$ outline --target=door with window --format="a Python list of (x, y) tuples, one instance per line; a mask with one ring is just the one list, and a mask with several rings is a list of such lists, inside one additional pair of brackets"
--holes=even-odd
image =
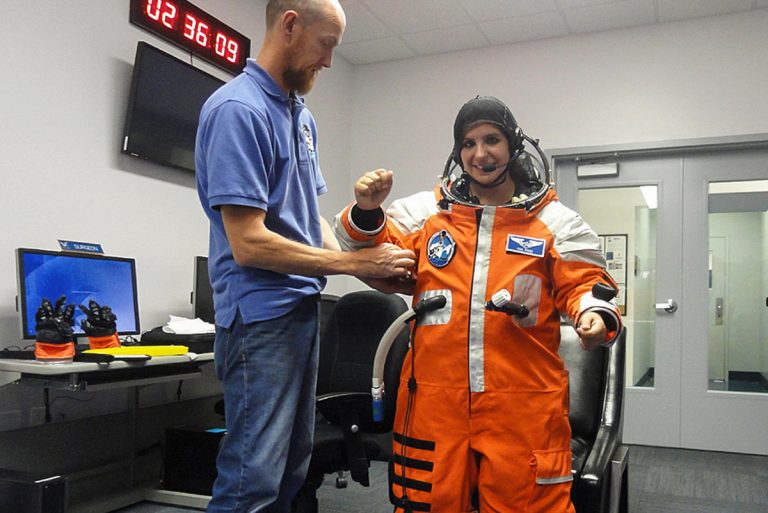
[[(554, 160), (558, 194), (563, 202), (579, 211), (605, 243), (609, 271), (620, 285), (623, 319), (628, 331), (624, 415), (624, 439), (627, 443), (763, 454), (768, 454), (768, 437), (764, 428), (768, 423), (768, 149), (692, 147), (677, 151), (618, 151), (557, 155)], [(607, 166), (590, 166), (596, 162), (612, 164)], [(603, 168), (598, 173), (583, 171)]]

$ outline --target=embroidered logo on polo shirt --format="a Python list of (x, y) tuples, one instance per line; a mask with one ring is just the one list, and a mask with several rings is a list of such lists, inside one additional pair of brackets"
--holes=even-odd
[(541, 239), (521, 236), (520, 235), (508, 234), (507, 238), (506, 251), (509, 253), (515, 253), (533, 256), (540, 258), (544, 256), (545, 244), (545, 240)]
[(314, 153), (315, 149), (313, 139), (310, 128), (306, 124), (302, 124), (301, 131), (303, 135), (305, 144), (306, 144), (307, 148), (310, 153)]
[(451, 260), (455, 254), (456, 242), (447, 230), (441, 230), (430, 237), (427, 244), (427, 251), (428, 261), (434, 266), (438, 268), (444, 268)]

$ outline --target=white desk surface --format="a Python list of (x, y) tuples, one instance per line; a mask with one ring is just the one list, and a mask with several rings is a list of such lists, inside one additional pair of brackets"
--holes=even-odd
[(202, 363), (213, 360), (213, 352), (199, 354), (193, 353), (176, 356), (154, 356), (148, 360), (116, 360), (101, 363), (91, 362), (78, 362), (51, 364), (40, 363), (33, 360), (0, 359), (0, 371), (50, 376), (87, 372), (104, 371), (120, 369), (133, 369), (152, 366), (186, 363), (194, 361)]

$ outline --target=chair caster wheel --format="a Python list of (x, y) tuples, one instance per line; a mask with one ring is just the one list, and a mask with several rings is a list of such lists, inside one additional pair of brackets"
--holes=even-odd
[(343, 477), (337, 477), (336, 480), (336, 488), (341, 489), (346, 488), (348, 484), (347, 479)]

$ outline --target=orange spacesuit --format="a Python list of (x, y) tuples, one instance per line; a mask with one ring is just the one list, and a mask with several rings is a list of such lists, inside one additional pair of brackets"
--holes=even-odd
[[(345, 230), (337, 233), (347, 246), (358, 246), (370, 241), (395, 243), (416, 253), (418, 264), (414, 300), (441, 294), (447, 296), (446, 308), (428, 314), (415, 329), (412, 351), (403, 368), (395, 425), (394, 464), (391, 470), (391, 498), (402, 507), (402, 496), (407, 496), (412, 511), (453, 512), (473, 511), (471, 492), (477, 487), (482, 511), (517, 511), (540, 512), (568, 511), (571, 474), (570, 432), (568, 420), (567, 372), (558, 354), (561, 311), (575, 321), (585, 311), (598, 309), (614, 318), (612, 340), (621, 324), (615, 305), (592, 297), (591, 288), (597, 282), (614, 283), (605, 270), (596, 235), (577, 215), (559, 203), (552, 189), (532, 210), (451, 204), (449, 210), (439, 211), (440, 191), (421, 193), (391, 204), (386, 225), (375, 235), (355, 228), (347, 209), (338, 217)], [(485, 309), (491, 295), (501, 289), (508, 289), (514, 303), (525, 305), (530, 312), (524, 319)], [(409, 377), (413, 376), (417, 389), (408, 394)]]
[[(463, 163), (466, 191), (472, 192), (467, 169), (481, 180), (491, 176), (479, 190), (485, 192), (498, 185), (513, 189), (506, 177), (515, 179), (515, 192), (537, 190), (534, 200), (496, 206), (456, 200), (462, 193), (457, 182), (396, 201), (372, 223), (356, 223), (354, 204), (336, 216), (335, 230), (341, 246), (350, 250), (386, 241), (414, 251), (417, 263), (414, 302), (437, 295), (446, 296), (446, 307), (425, 314), (413, 329), (411, 349), (403, 365), (394, 430), (393, 461), (390, 467), (390, 498), (398, 511), (469, 512), (479, 509), (483, 513), (574, 513), (570, 498), (571, 462), (567, 372), (559, 355), (561, 312), (575, 324), (588, 312), (597, 312), (607, 328), (606, 343), (615, 339), (621, 328), (621, 318), (614, 302), (592, 296), (592, 287), (600, 282), (616, 287), (606, 269), (596, 233), (577, 214), (560, 203), (551, 187), (527, 173), (521, 163), (522, 135), (507, 108), (498, 100), (485, 97), (466, 103), (457, 119), (455, 134), (455, 161)], [(392, 175), (382, 171), (358, 182), (361, 189), (379, 194), (372, 207), (377, 207)], [(514, 304), (525, 306), (526, 313), (513, 316), (488, 306), (493, 296), (504, 289)], [(492, 128), (481, 128), (466, 139), (467, 130), (483, 124)], [(510, 140), (498, 142), (501, 132)]]

